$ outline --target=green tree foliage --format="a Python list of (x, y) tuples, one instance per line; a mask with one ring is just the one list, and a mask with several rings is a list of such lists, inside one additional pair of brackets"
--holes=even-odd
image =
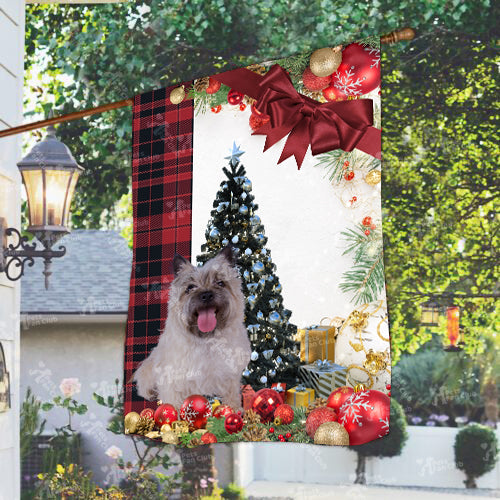
[(498, 441), (494, 431), (490, 428), (479, 424), (469, 424), (458, 432), (455, 439), (454, 449), (456, 466), (466, 474), (466, 479), (464, 482), (467, 488), (476, 488), (475, 479), (492, 470), (495, 466), (498, 455)]
[[(382, 113), (384, 118), (383, 219), (385, 263), (392, 336), (393, 359), (397, 361), (403, 351), (413, 352), (431, 337), (419, 329), (419, 305), (429, 294), (437, 293), (443, 306), (453, 303), (460, 306), (461, 324), (465, 331), (466, 353), (479, 355), (484, 349), (484, 338), (493, 334), (498, 316), (495, 312), (495, 294), (499, 295), (496, 275), (498, 259), (498, 220), (495, 210), (498, 193), (498, 133), (495, 123), (495, 114), (498, 110), (497, 92), (498, 78), (494, 48), (487, 35), (480, 37), (435, 28), (430, 36), (421, 36), (405, 50), (388, 49), (384, 52), (382, 66), (384, 70)], [(438, 330), (445, 334), (444, 323)]]

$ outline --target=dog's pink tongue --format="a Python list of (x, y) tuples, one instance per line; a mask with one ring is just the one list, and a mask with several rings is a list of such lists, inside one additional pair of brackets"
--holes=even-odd
[(198, 316), (197, 324), (200, 331), (205, 333), (213, 331), (215, 329), (217, 322), (215, 311), (215, 308), (210, 308), (199, 311)]

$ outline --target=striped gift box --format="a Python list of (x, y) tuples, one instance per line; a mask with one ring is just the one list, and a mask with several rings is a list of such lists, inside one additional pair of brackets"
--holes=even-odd
[(339, 364), (332, 363), (327, 360), (319, 360), (314, 363), (305, 365), (299, 367), (299, 378), (306, 386), (314, 388), (317, 397), (328, 398), (332, 391), (337, 388), (346, 385), (347, 369)]

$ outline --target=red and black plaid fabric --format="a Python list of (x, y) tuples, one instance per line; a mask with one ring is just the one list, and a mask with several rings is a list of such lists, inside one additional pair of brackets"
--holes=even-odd
[(190, 260), (191, 250), (192, 164), (193, 150), (193, 101), (186, 99), (179, 105), (172, 105), (168, 97), (173, 87), (151, 91), (135, 97), (133, 109), (133, 146), (132, 169), (133, 209), (133, 230), (134, 234), (133, 257), (125, 350), (124, 375), (125, 396), (124, 407), (125, 414), (131, 411), (139, 412), (146, 407), (155, 407), (154, 403), (149, 402), (138, 396), (132, 380), (135, 370), (157, 344), (167, 316), (168, 288), (173, 278), (172, 260), (176, 252)]

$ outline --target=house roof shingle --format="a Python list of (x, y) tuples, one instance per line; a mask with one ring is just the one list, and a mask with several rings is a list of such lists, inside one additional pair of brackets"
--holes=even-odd
[(54, 249), (63, 244), (67, 250), (65, 257), (52, 259), (52, 274), (49, 281), (49, 290), (45, 290), (42, 259), (36, 259), (33, 268), (27, 268), (21, 280), (21, 313), (106, 314), (127, 313), (129, 298), (129, 285), (131, 269), (132, 253), (124, 239), (115, 231), (85, 230), (74, 230), (54, 245)]

